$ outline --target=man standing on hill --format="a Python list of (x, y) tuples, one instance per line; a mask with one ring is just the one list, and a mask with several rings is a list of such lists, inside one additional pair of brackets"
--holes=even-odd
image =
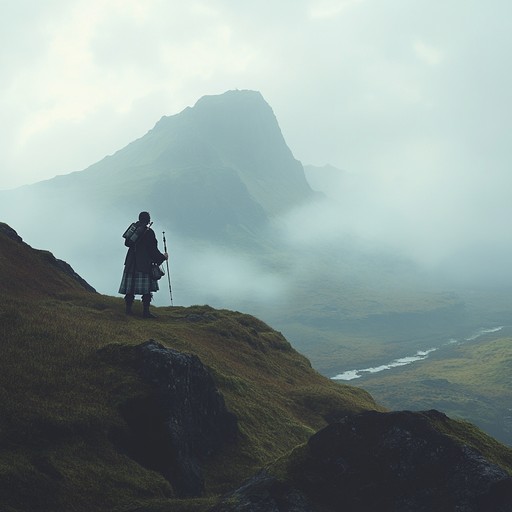
[(150, 313), (149, 308), (153, 293), (159, 290), (158, 281), (152, 276), (152, 265), (159, 265), (168, 259), (168, 253), (160, 253), (155, 233), (151, 228), (150, 213), (142, 211), (139, 215), (139, 220), (128, 228), (124, 235), (125, 241), (125, 246), (129, 247), (124, 264), (124, 270), (120, 287), (118, 293), (125, 294), (126, 314), (131, 315), (135, 295), (142, 294), (143, 318), (156, 318)]

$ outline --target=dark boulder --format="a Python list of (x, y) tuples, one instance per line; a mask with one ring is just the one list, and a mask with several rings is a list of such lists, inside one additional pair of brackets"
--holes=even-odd
[(309, 440), (310, 460), (305, 472), (294, 475), (303, 490), (325, 504), (344, 503), (347, 510), (416, 511), (450, 511), (469, 512), (512, 511), (512, 481), (504, 470), (483, 458), (477, 451), (434, 428), (436, 422), (448, 420), (446, 416), (436, 411), (417, 413), (404, 411), (387, 413), (366, 412), (331, 425), (316, 434)]
[(236, 439), (238, 431), (236, 416), (227, 410), (223, 397), (217, 389), (210, 373), (197, 356), (176, 351), (151, 340), (135, 347), (108, 347), (108, 358), (112, 361), (112, 351), (117, 349), (136, 371), (143, 382), (145, 391), (126, 400), (120, 407), (128, 428), (115, 432), (115, 442), (131, 457), (143, 466), (160, 472), (171, 484), (177, 497), (194, 497), (204, 494), (204, 483), (201, 468), (201, 460), (219, 451), (222, 447)]
[(512, 512), (512, 480), (505, 470), (487, 460), (474, 449), (446, 433), (438, 426), (452, 421), (437, 410), (419, 413), (407, 412), (382, 413), (371, 411), (348, 417), (328, 426), (311, 437), (307, 445), (295, 452), (277, 473), (280, 477), (258, 476), (220, 502), (215, 508), (215, 512), (308, 512), (312, 510), (326, 512), (363, 512), (377, 510), (381, 512)]

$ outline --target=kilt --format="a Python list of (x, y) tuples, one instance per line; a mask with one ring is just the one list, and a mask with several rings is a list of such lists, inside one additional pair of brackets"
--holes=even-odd
[(139, 295), (148, 294), (159, 290), (158, 281), (151, 279), (150, 274), (136, 271), (135, 273), (124, 270), (119, 290), (119, 293), (124, 294), (131, 293), (135, 295)]

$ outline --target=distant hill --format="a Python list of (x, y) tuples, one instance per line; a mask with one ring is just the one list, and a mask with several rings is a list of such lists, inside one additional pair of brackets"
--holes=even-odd
[[(248, 503), (256, 499), (260, 511), (289, 510), (289, 499), (297, 510), (339, 510), (339, 501), (330, 499), (343, 493), (343, 478), (350, 478), (348, 497), (365, 495), (379, 501), (400, 487), (403, 466), (409, 480), (421, 484), (408, 489), (413, 504), (422, 499), (421, 477), (427, 453), (431, 458), (428, 463), (449, 473), (453, 463), (454, 477), (444, 485), (441, 503), (470, 504), (468, 511), (485, 512), (504, 509), (483, 508), (493, 498), (507, 499), (512, 491), (512, 451), (465, 423), (453, 421), (438, 413), (386, 415), (364, 390), (334, 383), (313, 370), (308, 360), (294, 350), (282, 335), (254, 316), (205, 306), (155, 308), (159, 318), (152, 320), (125, 316), (122, 300), (95, 293), (60, 264), (56, 266), (46, 251), (32, 250), (10, 226), (0, 225), (0, 280), (7, 284), (9, 293), (0, 295), (0, 315), (3, 337), (0, 364), (0, 504), (8, 512), (48, 512), (57, 510), (141, 512), (231, 510), (250, 510), (240, 498), (249, 493)], [(393, 463), (381, 466), (378, 457), (369, 466), (359, 463), (367, 460), (372, 447), (394, 456)], [(358, 469), (354, 472), (336, 471), (346, 443), (352, 447), (343, 465)], [(435, 496), (439, 478), (435, 480), (429, 496)], [(370, 478), (374, 492), (365, 492)], [(250, 485), (241, 485), (254, 474)], [(234, 490), (232, 498), (221, 497)], [(296, 508), (298, 498), (305, 507)]]
[[(330, 291), (322, 299), (322, 305), (342, 319), (356, 302), (363, 307), (355, 314), (362, 316), (379, 311), (418, 309), (431, 300), (417, 288), (417, 270), (408, 262), (338, 232), (336, 213), (326, 212), (327, 218), (309, 207), (324, 196), (313, 190), (306, 179), (303, 167), (287, 146), (273, 111), (258, 91), (239, 90), (201, 98), (195, 105), (175, 115), (163, 118), (144, 136), (86, 169), (13, 190), (0, 192), (0, 218), (17, 225), (28, 242), (37, 247), (50, 245), (100, 292), (116, 295), (125, 251), (120, 235), (142, 210), (150, 211), (160, 243), (162, 231), (167, 231), (175, 289), (182, 303), (214, 303), (222, 306), (237, 307), (244, 303), (274, 312), (284, 309), (283, 316), (297, 316), (297, 308), (309, 308), (319, 288)], [(389, 301), (389, 287), (415, 289), (416, 301)], [(320, 169), (323, 178), (338, 173), (333, 167)], [(281, 305), (276, 310), (273, 289), (283, 290), (277, 299)], [(324, 239), (327, 230), (336, 240)], [(361, 289), (369, 296), (360, 300)], [(301, 296), (300, 301), (289, 299)]]

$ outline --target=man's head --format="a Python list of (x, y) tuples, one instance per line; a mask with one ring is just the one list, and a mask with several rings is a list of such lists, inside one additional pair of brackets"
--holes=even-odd
[(143, 223), (145, 224), (143, 225), (148, 225), (150, 222), (150, 214), (147, 212), (144, 211), (139, 214), (139, 221)]

